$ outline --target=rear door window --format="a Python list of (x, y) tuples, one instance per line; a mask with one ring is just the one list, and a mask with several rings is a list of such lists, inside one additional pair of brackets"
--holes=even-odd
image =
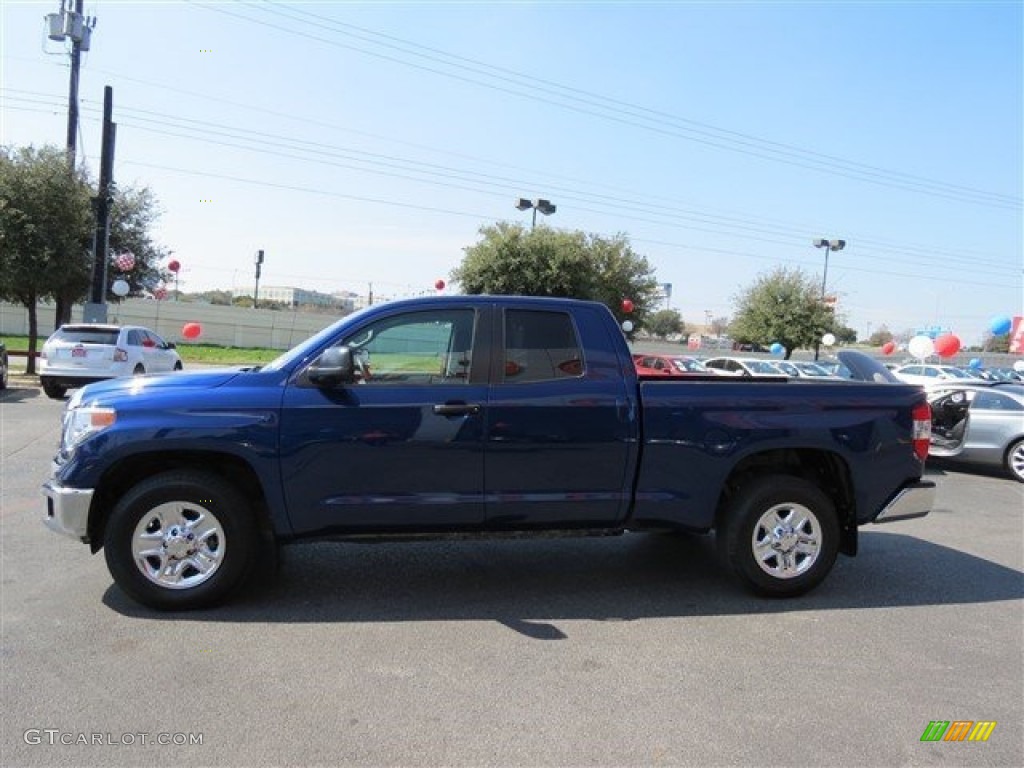
[(504, 332), (505, 362), (503, 383), (523, 383), (582, 377), (583, 373), (583, 356), (574, 324), (569, 314), (560, 312), (508, 309), (505, 314)]

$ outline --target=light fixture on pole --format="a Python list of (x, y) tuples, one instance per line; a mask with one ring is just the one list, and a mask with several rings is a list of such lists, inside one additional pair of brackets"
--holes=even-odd
[[(825, 257), (824, 268), (821, 291), (821, 299), (823, 306), (825, 305), (828, 265), (828, 257), (830, 251), (839, 251), (845, 248), (846, 241), (842, 239), (836, 239), (830, 240), (822, 238), (812, 240), (814, 247), (824, 249)], [(816, 341), (815, 346), (815, 360), (819, 360), (820, 341)]]
[(521, 211), (533, 209), (531, 228), (532, 230), (536, 224), (536, 215), (538, 211), (545, 215), (550, 215), (556, 212), (557, 206), (553, 204), (548, 200), (542, 199), (531, 200), (523, 198), (519, 198), (515, 207)]

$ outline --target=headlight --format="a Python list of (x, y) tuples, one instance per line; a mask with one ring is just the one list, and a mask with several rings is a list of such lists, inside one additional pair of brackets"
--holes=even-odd
[(116, 410), (112, 408), (91, 407), (71, 407), (64, 413), (61, 446), (61, 452), (68, 453), (90, 436), (114, 424), (116, 420)]

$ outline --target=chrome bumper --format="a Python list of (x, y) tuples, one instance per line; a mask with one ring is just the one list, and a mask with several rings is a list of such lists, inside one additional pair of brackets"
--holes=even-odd
[(923, 480), (905, 487), (884, 507), (874, 520), (875, 523), (884, 523), (921, 517), (928, 514), (934, 503), (936, 483)]
[(46, 515), (44, 519), (45, 525), (52, 530), (72, 537), (84, 543), (88, 543), (88, 517), (94, 489), (86, 489), (66, 488), (58, 485), (53, 481), (49, 481), (44, 484), (42, 489), (46, 499)]

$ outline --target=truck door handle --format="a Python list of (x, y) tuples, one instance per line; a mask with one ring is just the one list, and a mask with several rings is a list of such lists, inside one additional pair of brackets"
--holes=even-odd
[(480, 411), (480, 404), (456, 403), (451, 403), (437, 404), (433, 406), (433, 412), (438, 415), (448, 416), (471, 415), (477, 415)]

